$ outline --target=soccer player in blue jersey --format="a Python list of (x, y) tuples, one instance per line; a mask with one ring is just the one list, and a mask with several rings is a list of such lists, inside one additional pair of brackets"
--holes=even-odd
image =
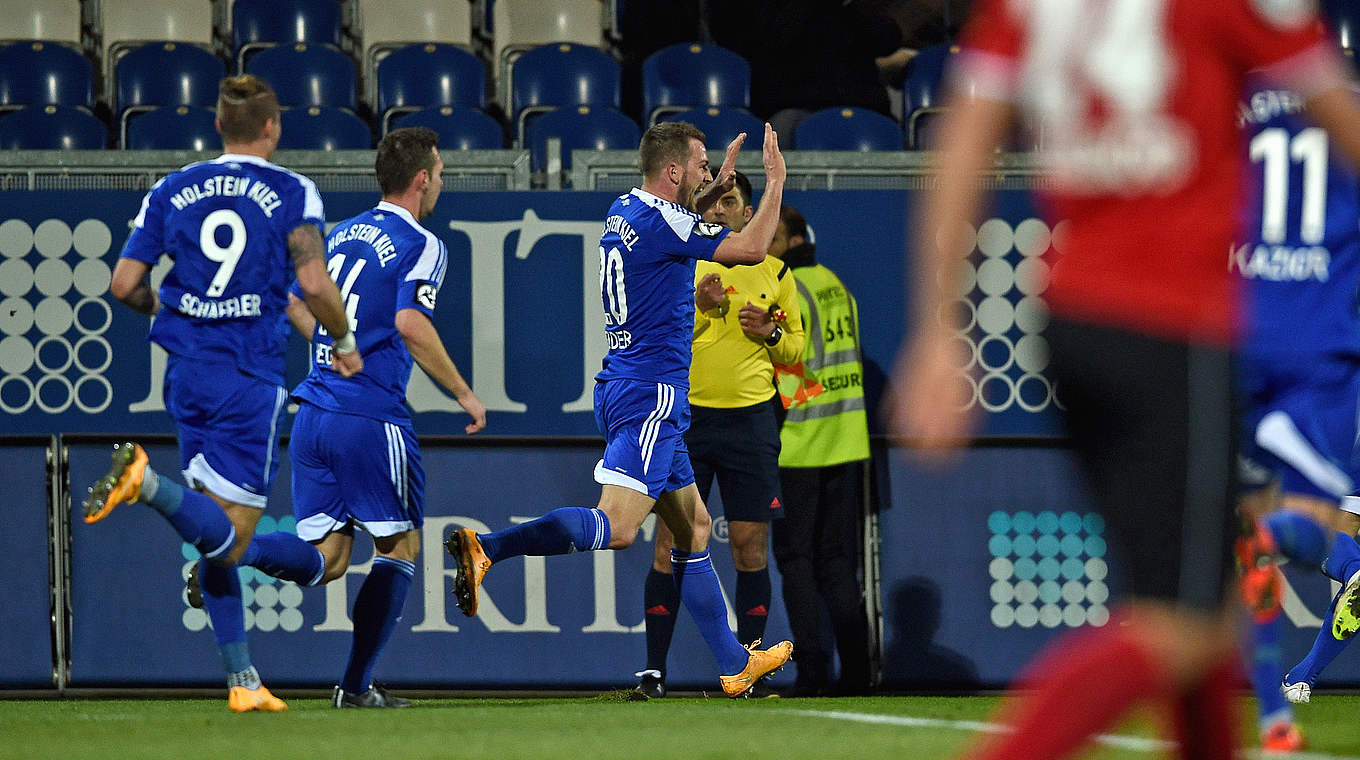
[[(454, 396), (473, 420), (464, 427), (469, 435), (486, 427), (486, 410), (453, 363), (431, 319), (447, 268), (446, 246), (417, 222), (432, 213), (441, 190), (442, 159), (437, 149), (438, 135), (427, 128), (395, 129), (380, 142), (374, 167), (383, 197), (377, 206), (337, 225), (327, 239), (328, 269), (341, 287), (365, 362), (363, 374), (347, 377), (332, 370), (330, 358), (334, 343), (293, 288), (287, 312), (295, 327), (312, 341), (312, 369), (292, 395), (300, 403), (291, 434), (292, 492), (298, 535), (279, 534), (277, 541), (311, 541), (326, 558), (321, 583), (342, 577), (348, 568), (356, 524), (372, 536), (376, 548), (372, 566), (354, 602), (352, 650), (342, 680), (333, 690), (332, 707), (385, 708), (409, 706), (410, 701), (390, 694), (371, 678), (375, 661), (394, 629), (409, 591), (419, 551), (424, 499), (424, 471), (405, 396), (413, 361)], [(275, 566), (263, 569), (292, 581), (306, 575), (312, 568)]]
[[(203, 598), (228, 675), (229, 707), (235, 712), (288, 709), (262, 685), (248, 653), (237, 564), (274, 560), (297, 563), (292, 543), (251, 540), (278, 467), (279, 423), (287, 396), (283, 387), (287, 292), (291, 264), (308, 307), (337, 339), (329, 358), (337, 372), (350, 377), (364, 368), (337, 289), (324, 264), (322, 201), (312, 181), (269, 162), (280, 136), (278, 101), (266, 82), (249, 75), (224, 79), (217, 104), (217, 125), (225, 146), (222, 157), (190, 165), (160, 180), (145, 197), (112, 278), (111, 293), (130, 308), (155, 317), (149, 338), (169, 352), (164, 392), (167, 409), (175, 421), (186, 488), (150, 468), (142, 446), (130, 442), (115, 447), (112, 470), (92, 486), (84, 504), (85, 522), (97, 523), (121, 503), (142, 502), (162, 514), (181, 536), (204, 556), (198, 568)], [(174, 261), (157, 294), (149, 285), (148, 272), (163, 254)], [(320, 577), (323, 562), (317, 550), (303, 543), (301, 549)]]
[[(1274, 549), (1323, 572), (1344, 585), (1328, 609), (1332, 623), (1323, 625), (1308, 656), (1284, 676), (1283, 688), (1279, 684), (1279, 594), (1266, 594), (1271, 604), (1254, 612), (1257, 644), (1252, 677), (1261, 706), (1263, 744), (1268, 748), (1290, 749), (1289, 734), (1298, 735), (1287, 700), (1307, 703), (1317, 677), (1360, 626), (1352, 607), (1360, 585), (1360, 549), (1354, 537), (1360, 526), (1360, 464), (1355, 455), (1360, 394), (1360, 313), (1357, 309), (1357, 290), (1360, 286), (1360, 181), (1351, 166), (1333, 152), (1326, 132), (1302, 117), (1303, 100), (1298, 94), (1261, 83), (1249, 90), (1242, 112), (1253, 173), (1248, 232), (1254, 239), (1233, 249), (1230, 265), (1246, 282), (1250, 317), (1243, 351), (1244, 385), (1251, 406), (1246, 447), (1250, 459), (1277, 474), (1283, 508), (1265, 515), (1254, 553), (1265, 556)], [(1279, 572), (1264, 565), (1255, 572)]]
[[(654, 510), (675, 536), (671, 567), (682, 599), (718, 662), (722, 688), (729, 697), (744, 696), (759, 679), (786, 663), (793, 647), (787, 641), (765, 650), (741, 646), (727, 624), (725, 602), (707, 548), (712, 522), (697, 489), (683, 436), (690, 422), (687, 395), (694, 312), (694, 273), (697, 259), (753, 264), (763, 259), (778, 220), (786, 167), (774, 131), (766, 124), (764, 137), (765, 203), (740, 233), (702, 220), (697, 211), (731, 188), (733, 165), (743, 137), (733, 140), (715, 183), (711, 181), (703, 132), (685, 122), (663, 122), (648, 129), (638, 151), (643, 184), (615, 200), (608, 213), (600, 244), (600, 285), (609, 348), (595, 387), (595, 414), (607, 447), (593, 474), (603, 488), (596, 507), (561, 507), (536, 520), (484, 535), (465, 528), (452, 533), (445, 545), (459, 565), (454, 581), (457, 604), (466, 615), (476, 615), (479, 585), (492, 564), (517, 555), (537, 556), (630, 547), (645, 517)], [(696, 204), (696, 191), (707, 182), (710, 186)]]

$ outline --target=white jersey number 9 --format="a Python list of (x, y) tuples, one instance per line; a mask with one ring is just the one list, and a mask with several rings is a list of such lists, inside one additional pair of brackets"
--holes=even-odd
[[(239, 214), (231, 209), (219, 209), (208, 214), (204, 219), (200, 228), (199, 247), (206, 258), (220, 264), (205, 294), (210, 298), (223, 295), (246, 246), (247, 236), (245, 223)], [(230, 241), (225, 247), (217, 243), (217, 231), (224, 226), (228, 228), (231, 234)]]

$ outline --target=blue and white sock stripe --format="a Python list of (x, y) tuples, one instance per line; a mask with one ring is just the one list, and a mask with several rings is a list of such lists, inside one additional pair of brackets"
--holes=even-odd
[(233, 547), (235, 543), (237, 535), (234, 526), (232, 526), (225, 541), (219, 546), (211, 551), (203, 554), (206, 559), (212, 560), (227, 554)]
[(686, 564), (686, 565), (707, 563), (710, 562), (710, 552), (707, 550), (701, 553), (692, 555), (688, 557), (679, 557), (673, 549), (671, 556), (671, 560), (672, 564)]
[(413, 578), (415, 571), (415, 566), (414, 562), (383, 556), (378, 556), (373, 559), (373, 566), (384, 565), (389, 565), (397, 570), (409, 578)]
[(409, 512), (406, 451), (405, 441), (400, 428), (391, 423), (384, 423), (388, 447), (389, 477), (395, 488), (403, 508)]
[(605, 542), (605, 531), (607, 518), (601, 510), (597, 509), (590, 510), (594, 525), (594, 534), (590, 548), (592, 550), (599, 550), (604, 548)]
[(644, 422), (639, 437), (639, 441), (644, 475), (648, 472), (653, 449), (658, 435), (661, 422), (669, 416), (673, 408), (675, 391), (674, 387), (661, 383), (657, 383), (657, 405)]

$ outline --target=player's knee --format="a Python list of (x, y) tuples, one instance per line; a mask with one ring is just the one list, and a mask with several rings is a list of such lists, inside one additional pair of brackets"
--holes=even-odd
[(739, 571), (746, 572), (753, 572), (766, 568), (768, 561), (768, 554), (763, 544), (754, 542), (747, 542), (742, 546), (733, 540), (731, 546), (735, 568)]

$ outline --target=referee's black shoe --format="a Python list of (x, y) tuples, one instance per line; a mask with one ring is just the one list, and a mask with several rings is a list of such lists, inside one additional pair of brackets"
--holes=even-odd
[(373, 681), (368, 690), (359, 694), (355, 694), (344, 691), (341, 686), (337, 685), (333, 689), (331, 704), (332, 708), (404, 708), (411, 707), (411, 700), (389, 694), (377, 681)]
[(650, 699), (657, 699), (666, 697), (666, 686), (663, 675), (658, 670), (645, 670), (637, 673), (641, 680), (634, 690), (643, 694)]

